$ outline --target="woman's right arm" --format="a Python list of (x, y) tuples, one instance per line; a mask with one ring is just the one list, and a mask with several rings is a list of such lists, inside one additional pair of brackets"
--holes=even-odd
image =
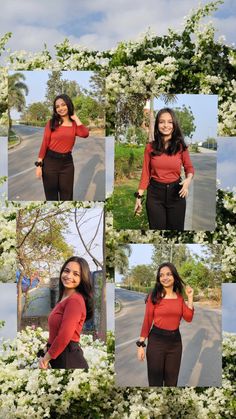
[[(139, 346), (141, 347), (137, 347), (137, 357), (139, 361), (144, 361), (145, 359), (145, 350), (143, 346)], [(139, 342), (145, 342), (145, 340), (146, 338), (141, 336), (139, 339)]]
[[(139, 340), (139, 342), (145, 342), (145, 341), (149, 334), (154, 318), (154, 305), (151, 300), (151, 295), (149, 295), (146, 303), (145, 314), (143, 323)], [(138, 346), (137, 349), (137, 354), (138, 360), (143, 361), (145, 358), (145, 350), (143, 346)]]
[[(147, 144), (145, 148), (144, 154), (144, 158), (143, 162), (142, 171), (141, 177), (138, 190), (138, 194), (142, 197), (144, 193), (145, 189), (146, 190), (150, 180), (150, 144)], [(135, 214), (140, 214), (142, 211), (142, 198), (136, 198), (135, 206), (134, 210)]]
[[(51, 136), (50, 124), (50, 120), (46, 125), (44, 130), (44, 134), (37, 161), (40, 163), (43, 162), (46, 152), (48, 148)], [(36, 169), (36, 177), (40, 179), (42, 176), (42, 166), (37, 166)]]

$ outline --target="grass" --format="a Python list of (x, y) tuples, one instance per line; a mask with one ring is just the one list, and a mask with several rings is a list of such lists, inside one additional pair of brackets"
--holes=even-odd
[(0, 136), (3, 137), (7, 137), (8, 135), (8, 126), (2, 125), (0, 125)]
[(115, 146), (115, 177), (117, 181), (125, 177), (131, 177), (136, 171), (141, 169), (142, 167), (144, 152), (144, 146), (140, 146), (127, 144), (123, 144), (117, 143)]
[(19, 143), (20, 141), (19, 137), (18, 137), (12, 129), (11, 128), (9, 134), (8, 147), (13, 146)]
[(134, 212), (135, 201), (134, 192), (137, 191), (139, 175), (138, 173), (136, 178), (128, 179), (122, 182), (116, 182), (113, 195), (113, 218), (114, 228), (118, 230), (123, 229), (148, 229), (148, 223), (145, 206), (145, 201), (143, 201), (143, 210), (140, 216), (135, 215)]

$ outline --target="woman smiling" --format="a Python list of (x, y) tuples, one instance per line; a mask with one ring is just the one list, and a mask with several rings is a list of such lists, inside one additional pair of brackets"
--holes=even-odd
[(65, 262), (61, 269), (59, 281), (59, 300), (49, 316), (48, 320), (49, 328), (49, 338), (44, 357), (40, 358), (39, 364), (39, 368), (46, 369), (50, 367), (54, 369), (72, 369), (79, 368), (88, 370), (88, 364), (83, 356), (83, 352), (79, 345), (80, 335), (85, 321), (91, 318), (93, 314), (93, 304), (92, 289), (89, 266), (83, 258), (73, 256)]

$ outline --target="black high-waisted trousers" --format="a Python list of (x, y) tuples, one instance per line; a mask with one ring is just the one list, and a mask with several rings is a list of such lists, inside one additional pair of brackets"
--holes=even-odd
[(182, 342), (179, 330), (171, 331), (158, 328), (153, 326), (149, 335), (146, 355), (147, 359), (148, 375), (149, 386), (177, 386), (177, 385), (182, 353)]
[(149, 224), (149, 228), (155, 230), (184, 230), (184, 223), (186, 207), (186, 199), (179, 196), (179, 192), (182, 187), (179, 183), (181, 182), (181, 179), (175, 182), (169, 183), (168, 184), (157, 182), (151, 177), (150, 183), (147, 189), (147, 194), (146, 207)]
[(51, 150), (48, 150), (45, 157), (43, 162), (42, 175), (44, 190), (47, 201), (69, 201), (73, 200), (74, 167), (73, 160), (71, 153), (66, 153), (64, 154), (55, 152)]
[[(52, 369), (84, 369), (88, 372), (88, 365), (83, 355), (83, 352), (81, 348), (78, 343), (79, 342), (70, 341), (66, 348), (64, 350), (56, 359), (52, 359), (50, 360), (50, 364)], [(47, 344), (48, 349), (52, 345), (48, 344)]]

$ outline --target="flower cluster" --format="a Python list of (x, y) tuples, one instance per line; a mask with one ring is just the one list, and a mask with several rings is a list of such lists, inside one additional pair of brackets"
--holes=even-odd
[[(45, 343), (46, 333), (39, 329), (26, 328), (27, 330), (18, 334), (18, 346), (12, 342), (7, 353), (0, 358), (0, 409), (1, 417), (8, 419), (44, 418), (57, 417), (58, 419), (66, 417), (76, 418), (81, 417), (118, 418), (135, 419), (141, 418), (148, 419), (153, 417), (184, 418), (190, 418), (197, 417), (201, 419), (214, 418), (235, 418), (235, 407), (233, 403), (233, 397), (235, 390), (234, 378), (231, 371), (235, 371), (236, 335), (224, 334), (223, 347), (223, 357), (224, 375), (222, 388), (166, 388), (158, 389), (116, 388), (114, 384), (114, 376), (111, 361), (103, 343), (98, 341), (93, 342), (91, 336), (82, 336), (81, 345), (90, 367), (88, 372), (77, 370), (40, 370), (32, 367), (32, 360), (38, 348)], [(19, 340), (25, 351), (25, 369), (16, 369), (16, 363), (19, 356)], [(23, 361), (23, 351), (19, 358)]]
[[(222, 0), (218, 0), (207, 4), (193, 12), (185, 21), (182, 33), (169, 29), (167, 35), (161, 37), (148, 31), (136, 41), (120, 42), (116, 48), (106, 51), (90, 50), (79, 45), (71, 46), (67, 38), (56, 46), (55, 59), (46, 48), (41, 52), (32, 54), (25, 51), (16, 51), (8, 55), (6, 68), (17, 70), (50, 69), (59, 70), (96, 70), (107, 79), (107, 91), (111, 101), (118, 93), (127, 94), (136, 93), (145, 94), (147, 98), (152, 94), (158, 96), (162, 93), (175, 93), (217, 94), (219, 101), (219, 125), (218, 130), (220, 135), (235, 135), (236, 131), (235, 104), (236, 99), (235, 82), (235, 62), (236, 52), (234, 46), (226, 45), (224, 39), (215, 40), (215, 29), (212, 22), (202, 24), (201, 20), (217, 9)], [(0, 41), (0, 49), (3, 49), (10, 35), (6, 34)]]
[(15, 210), (13, 213), (9, 208), (5, 208), (4, 211), (0, 211), (0, 282), (14, 282), (15, 278), (16, 266), (16, 231)]

